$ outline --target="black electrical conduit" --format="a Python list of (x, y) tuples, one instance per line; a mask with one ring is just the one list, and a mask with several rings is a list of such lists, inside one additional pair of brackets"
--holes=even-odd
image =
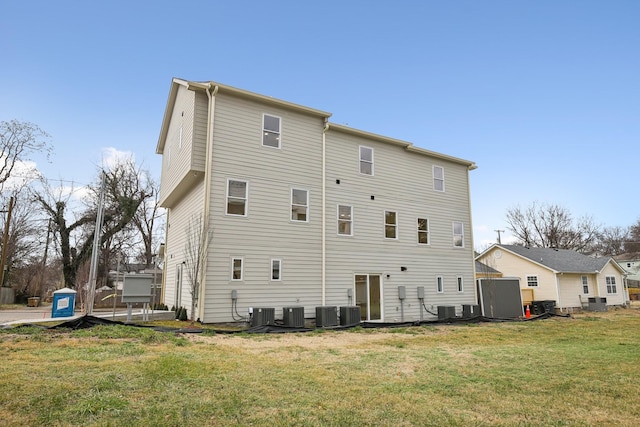
[(128, 323), (101, 318), (89, 315), (82, 316), (50, 327), (32, 324), (26, 324), (3, 327), (8, 328), (23, 326), (35, 326), (50, 329), (70, 329), (74, 330), (85, 329), (100, 325), (120, 325), (152, 329), (161, 332), (186, 333), (205, 333), (224, 334), (247, 333), (279, 333), (302, 332), (311, 332), (315, 330), (342, 330), (354, 328), (359, 326), (363, 328), (388, 328), (411, 327), (427, 325), (460, 324), (491, 322), (523, 322), (547, 319), (553, 317), (571, 318), (571, 314), (558, 314), (547, 312), (530, 318), (492, 318), (484, 316), (478, 316), (466, 318), (458, 317), (454, 318), (393, 323), (361, 322), (355, 324), (316, 328), (290, 327), (279, 324), (256, 326), (240, 330), (229, 330), (205, 328), (176, 328)]

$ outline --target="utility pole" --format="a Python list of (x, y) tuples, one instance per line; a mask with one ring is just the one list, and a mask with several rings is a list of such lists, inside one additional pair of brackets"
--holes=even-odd
[(86, 314), (92, 314), (93, 310), (95, 294), (98, 260), (100, 251), (104, 210), (105, 176), (104, 171), (102, 174), (100, 195), (97, 210), (96, 223), (95, 227), (91, 262), (90, 266), (89, 283), (89, 288), (87, 291), (87, 295)]
[(4, 286), (6, 261), (8, 240), (9, 230), (11, 218), (14, 202), (14, 197), (12, 196), (9, 201), (9, 206), (7, 211), (7, 216), (4, 231), (2, 250), (0, 257), (0, 286)]
[(504, 230), (496, 229), (498, 230), (493, 230), (497, 232), (497, 243), (500, 244), (501, 244), (501, 233), (503, 233), (506, 231)]

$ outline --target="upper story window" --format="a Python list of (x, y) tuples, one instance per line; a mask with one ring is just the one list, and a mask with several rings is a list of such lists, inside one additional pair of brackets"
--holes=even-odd
[(352, 206), (344, 205), (338, 205), (338, 229), (337, 231), (339, 235), (344, 235), (349, 236), (353, 235), (352, 218)]
[(453, 243), (454, 247), (460, 247), (460, 248), (464, 247), (464, 230), (463, 223), (461, 222), (453, 222)]
[(610, 294), (615, 294), (617, 293), (617, 289), (616, 280), (615, 276), (606, 276), (605, 281), (606, 279), (607, 293)]
[(263, 128), (262, 145), (275, 148), (281, 148), (281, 121), (280, 117), (275, 116), (267, 114), (263, 114)]
[(368, 175), (374, 175), (374, 167), (373, 148), (368, 147), (364, 146), (359, 146), (359, 154), (360, 164), (359, 168), (361, 174)]
[(582, 277), (581, 275), (581, 280), (584, 294), (589, 294), (588, 277), (584, 275)]
[(397, 234), (397, 229), (398, 225), (397, 220), (397, 212), (393, 211), (385, 211), (385, 238), (390, 239), (397, 239), (398, 235)]
[(227, 184), (227, 205), (226, 212), (228, 215), (247, 216), (248, 191), (248, 183), (245, 181), (228, 179)]
[(425, 218), (418, 218), (417, 220), (418, 240), (418, 244), (423, 244), (427, 245), (430, 244), (429, 227), (429, 220)]
[(308, 211), (309, 203), (308, 198), (309, 194), (307, 190), (297, 189), (291, 189), (291, 220), (301, 222), (308, 222)]
[(444, 168), (439, 166), (434, 165), (433, 168), (433, 182), (434, 190), (436, 191), (443, 192), (445, 191), (445, 187)]
[(537, 287), (538, 285), (538, 277), (533, 275), (531, 276), (526, 276), (527, 286), (530, 287)]

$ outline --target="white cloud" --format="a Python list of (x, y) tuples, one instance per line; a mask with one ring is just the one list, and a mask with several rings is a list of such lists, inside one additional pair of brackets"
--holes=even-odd
[(133, 152), (129, 151), (121, 151), (113, 147), (107, 147), (102, 149), (102, 164), (104, 168), (109, 169), (113, 166), (125, 160), (135, 160), (135, 156)]

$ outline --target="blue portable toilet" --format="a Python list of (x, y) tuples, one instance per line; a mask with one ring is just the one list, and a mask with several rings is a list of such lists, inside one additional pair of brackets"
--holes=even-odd
[(74, 316), (76, 291), (72, 289), (68, 288), (63, 288), (53, 292), (52, 315), (53, 318), (58, 317), (69, 317)]

